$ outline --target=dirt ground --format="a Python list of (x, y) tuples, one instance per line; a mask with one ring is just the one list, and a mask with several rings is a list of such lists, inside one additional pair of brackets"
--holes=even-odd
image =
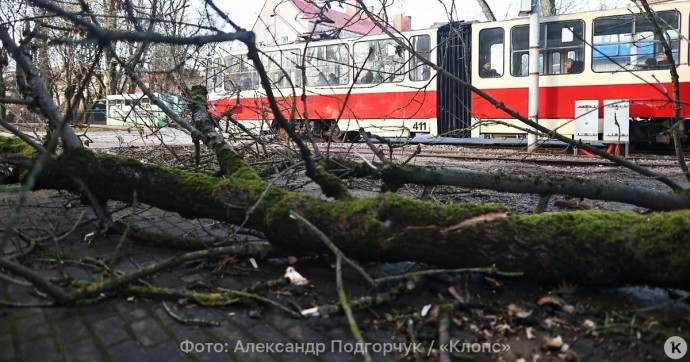
[[(356, 319), (366, 338), (377, 334), (379, 343), (402, 343), (420, 347), (407, 353), (373, 354), (375, 360), (395, 360), (610, 361), (665, 360), (664, 343), (670, 336), (680, 336), (690, 342), (690, 308), (687, 291), (634, 286), (618, 288), (590, 288), (574, 285), (565, 280), (557, 285), (540, 285), (519, 279), (477, 273), (465, 274), (442, 273), (413, 282), (394, 301), (356, 311)], [(281, 257), (258, 261), (260, 272), (254, 272), (251, 260), (225, 259), (185, 266), (148, 281), (165, 283), (165, 279), (201, 276), (185, 284), (188, 289), (212, 291), (229, 280), (239, 289), (258, 281), (279, 278), (290, 264), (309, 280), (309, 285), (301, 288), (282, 287), (266, 291), (261, 295), (301, 309), (338, 303), (333, 256), (311, 255), (292, 258)], [(49, 224), (52, 235), (66, 235), (58, 241), (62, 248), (75, 247), (97, 259), (118, 251), (129, 257), (144, 251), (159, 260), (170, 254), (170, 250), (130, 245), (121, 250), (114, 248), (120, 240), (120, 235), (110, 235), (104, 240), (89, 241), (85, 237), (96, 228), (94, 212), (72, 195), (42, 191), (33, 194), (17, 225), (37, 235), (46, 232)], [(652, 187), (661, 187), (656, 182), (614, 167), (564, 168), (505, 162), (454, 162), (434, 159), (422, 161), (426, 164), (449, 165), (487, 171), (584, 175)], [(177, 216), (141, 205), (133, 219), (137, 225), (158, 232), (214, 241), (233, 233), (233, 227), (208, 220), (182, 220)], [(531, 213), (539, 198), (533, 195), (508, 195), (490, 191), (443, 187), (427, 190), (411, 186), (398, 191), (413, 197), (421, 197), (438, 202), (494, 202), (506, 204), (512, 212)], [(345, 286), (350, 300), (388, 292), (388, 287), (372, 288), (352, 268), (344, 267)], [(591, 208), (643, 210), (615, 203), (557, 197), (550, 201), (548, 210)], [(44, 238), (26, 258), (46, 275), (55, 275), (55, 264), (45, 260), (55, 257), (53, 238)], [(411, 263), (362, 265), (372, 277), (388, 276), (434, 267)], [(312, 317), (294, 321), (324, 333), (337, 327), (349, 331), (346, 319), (338, 314), (330, 318)], [(285, 312), (247, 302), (232, 311), (266, 321)], [(348, 184), (357, 195), (365, 196), (378, 191), (379, 185), (374, 181), (352, 180)], [(16, 194), (3, 194), (0, 212), (4, 225), (15, 212)], [(277, 180), (298, 191), (318, 193), (306, 180), (293, 178), (289, 181)], [(154, 163), (157, 156), (149, 150), (130, 148), (119, 152)], [(110, 202), (109, 208), (116, 211), (115, 217), (125, 218), (134, 215), (126, 205)], [(108, 246), (91, 249), (84, 247), (87, 242)], [(361, 355), (351, 354), (342, 360), (361, 360)], [(189, 148), (180, 153), (187, 161), (191, 156)], [(17, 252), (10, 244), (4, 253)], [(661, 169), (664, 173), (675, 174), (677, 170)], [(83, 278), (94, 278), (94, 274), (86, 273)], [(116, 296), (124, 301), (128, 296)]]

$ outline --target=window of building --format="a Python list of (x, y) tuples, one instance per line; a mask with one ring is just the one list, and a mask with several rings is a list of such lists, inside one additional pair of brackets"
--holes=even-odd
[(479, 60), (477, 63), (478, 70), (480, 77), (485, 78), (501, 77), (504, 73), (504, 30), (501, 28), (482, 29), (479, 34)]
[[(415, 81), (428, 81), (431, 77), (431, 70), (430, 66), (425, 64), (422, 60), (415, 56), (411, 60), (410, 80)], [(411, 41), (412, 47), (418, 55), (425, 59), (430, 60), (431, 45), (430, 36), (425, 35), (411, 37)]]
[(391, 39), (376, 40), (359, 42), (354, 45), (355, 73), (359, 72), (359, 76), (358, 83), (367, 84), (374, 84), (388, 82), (401, 82), (404, 78), (406, 53), (404, 48)]
[[(539, 74), (543, 75), (562, 74), (574, 74), (584, 72), (584, 23), (580, 20), (543, 23), (540, 28), (540, 50), (538, 64)], [(529, 25), (521, 25), (511, 28), (511, 74), (515, 76), (527, 76), (529, 72)]]
[[(594, 19), (593, 30), (592, 68), (596, 72), (612, 72), (632, 70), (643, 70), (667, 68), (668, 64), (660, 39), (655, 37), (652, 23), (642, 14), (627, 14)], [(676, 64), (678, 64), (679, 46), (679, 13), (674, 10), (656, 12), (658, 24), (665, 30), (666, 40), (670, 43)]]
[(306, 70), (306, 85), (311, 86), (344, 85), (349, 83), (349, 54), (348, 47), (344, 44), (337, 44), (333, 45), (311, 47), (307, 48), (305, 60)]

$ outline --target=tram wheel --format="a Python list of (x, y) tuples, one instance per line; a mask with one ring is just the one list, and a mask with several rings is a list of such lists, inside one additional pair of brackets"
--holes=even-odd
[(328, 130), (323, 132), (323, 137), (324, 141), (328, 142), (329, 141), (340, 143), (344, 142), (345, 138), (346, 132), (341, 131), (336, 122), (333, 122), (331, 126)]
[(278, 140), (285, 141), (289, 139), (289, 136), (287, 132), (284, 128), (280, 127), (277, 122), (273, 122), (271, 126), (271, 130), (273, 131), (273, 134), (277, 136)]

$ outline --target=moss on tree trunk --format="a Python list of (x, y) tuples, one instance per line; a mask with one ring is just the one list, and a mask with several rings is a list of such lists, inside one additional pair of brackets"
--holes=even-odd
[(416, 200), (389, 193), (372, 197), (329, 201), (264, 185), (253, 177), (217, 178), (105, 155), (96, 155), (85, 149), (77, 149), (66, 154), (50, 164), (37, 182), (37, 187), (78, 190), (71, 180), (76, 177), (86, 182), (98, 198), (131, 201), (135, 189), (139, 201), (190, 217), (204, 217), (239, 224), (245, 219), (246, 210), (253, 210), (247, 226), (262, 231), (274, 246), (294, 252), (320, 252), (328, 250), (314, 235), (289, 217), (289, 212), (294, 209), (323, 231), (349, 257), (361, 260), (396, 261), (409, 260), (456, 268), (496, 265), (503, 271), (523, 271), (528, 279), (550, 282), (566, 281), (591, 285), (648, 284), (686, 288), (690, 286), (690, 249), (687, 242), (690, 231), (690, 210), (641, 215), (630, 212), (600, 211), (558, 212), (533, 215), (508, 215), (502, 205), (478, 203), (443, 205)]

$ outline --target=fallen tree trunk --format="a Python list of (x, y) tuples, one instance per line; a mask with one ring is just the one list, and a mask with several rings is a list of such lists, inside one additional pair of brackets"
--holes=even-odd
[(265, 185), (234, 159), (227, 178), (211, 177), (104, 155), (95, 155), (84, 148), (68, 152), (48, 165), (37, 181), (37, 188), (80, 190), (75, 178), (83, 180), (97, 197), (129, 202), (136, 191), (138, 201), (180, 214), (185, 217), (203, 217), (239, 224), (245, 220), (247, 211), (252, 210), (246, 226), (263, 232), (275, 247), (298, 253), (327, 252), (327, 247), (310, 232), (288, 217), (291, 210), (297, 211), (326, 234), (349, 257), (361, 260), (384, 261), (417, 261), (449, 268), (481, 267), (496, 264), (502, 271), (521, 271), (530, 279), (546, 282), (566, 281), (590, 285), (646, 284), (684, 288), (690, 288), (690, 248), (687, 241), (690, 234), (690, 210), (654, 213), (643, 215), (630, 212), (598, 211), (559, 212), (532, 215), (508, 215), (503, 206), (492, 204), (465, 204), (443, 205), (416, 200), (389, 193), (367, 198), (349, 198), (329, 202), (315, 197)]

